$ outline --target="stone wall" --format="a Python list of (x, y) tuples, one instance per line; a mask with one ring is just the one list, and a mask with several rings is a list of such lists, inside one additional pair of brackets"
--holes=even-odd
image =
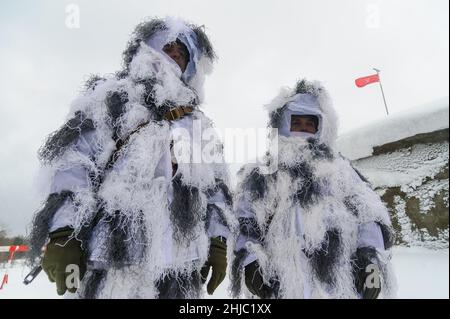
[(396, 233), (396, 244), (411, 246), (422, 246), (430, 248), (448, 248), (449, 214), (449, 129), (445, 129), (428, 133), (420, 134), (374, 148), (372, 156), (352, 161), (354, 165), (367, 178), (389, 208)]

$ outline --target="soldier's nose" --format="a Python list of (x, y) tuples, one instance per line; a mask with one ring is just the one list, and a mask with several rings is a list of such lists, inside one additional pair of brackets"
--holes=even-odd
[(172, 50), (170, 54), (171, 58), (176, 59), (174, 60), (178, 60), (180, 57), (180, 55), (176, 50)]

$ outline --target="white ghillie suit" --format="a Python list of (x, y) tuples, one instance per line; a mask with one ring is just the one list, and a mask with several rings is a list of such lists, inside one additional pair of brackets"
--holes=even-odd
[[(271, 141), (278, 141), (278, 152), (272, 150), (268, 152), (261, 166), (248, 165), (241, 169), (234, 204), (240, 224), (240, 232), (237, 240), (232, 270), (232, 290), (236, 298), (242, 294), (244, 267), (255, 261), (259, 263), (264, 283), (272, 288), (274, 298), (360, 298), (354, 284), (353, 267), (358, 260), (357, 249), (366, 249), (372, 254), (373, 260), (380, 268), (383, 297), (393, 297), (395, 282), (390, 264), (391, 224), (388, 212), (381, 200), (362, 176), (352, 168), (349, 162), (335, 151), (335, 142), (337, 131), (337, 118), (326, 90), (319, 83), (300, 80), (294, 89), (284, 89), (268, 106), (270, 117), (270, 127), (279, 129)], [(290, 120), (292, 115), (315, 115), (319, 120), (317, 133), (290, 132)]]
[[(58, 131), (51, 135), (40, 151), (40, 157), (45, 169), (50, 172), (50, 188), (46, 202), (34, 218), (30, 239), (32, 248), (31, 259), (38, 256), (49, 232), (69, 226), (74, 229), (74, 237), (82, 242), (82, 246), (88, 253), (88, 270), (77, 292), (79, 298), (161, 298), (157, 285), (169, 277), (171, 282), (165, 282), (166, 298), (199, 297), (202, 291), (198, 273), (208, 257), (209, 238), (221, 236), (227, 238), (230, 232), (232, 199), (228, 189), (228, 173), (222, 159), (222, 147), (215, 137), (212, 122), (198, 109), (203, 97), (202, 88), (205, 74), (211, 72), (215, 54), (208, 39), (201, 28), (176, 19), (162, 19), (154, 19), (138, 25), (124, 53), (124, 70), (108, 78), (94, 77), (87, 83), (85, 91), (73, 102), (68, 122)], [(179, 39), (189, 50), (189, 61), (184, 73), (162, 50), (163, 46)], [(168, 110), (180, 106), (187, 106), (193, 109), (191, 113), (177, 120), (167, 120)], [(206, 163), (197, 153), (206, 149), (216, 157)], [(125, 140), (119, 151), (115, 152), (118, 140)], [(112, 155), (116, 158), (112, 165), (107, 165)], [(174, 157), (178, 167), (171, 164)]]

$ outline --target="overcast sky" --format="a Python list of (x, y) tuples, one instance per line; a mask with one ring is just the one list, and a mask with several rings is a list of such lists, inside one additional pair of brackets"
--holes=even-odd
[[(379, 67), (390, 111), (395, 113), (448, 95), (449, 75), (449, 34), (448, 0), (259, 0), (193, 1), (149, 0), (53, 1), (13, 0), (0, 2), (0, 224), (6, 225), (11, 234), (25, 234), (33, 212), (39, 207), (33, 182), (38, 169), (36, 152), (46, 136), (62, 124), (68, 111), (69, 104), (79, 91), (83, 81), (91, 73), (112, 73), (120, 68), (122, 51), (135, 25), (147, 17), (175, 15), (205, 26), (219, 57), (214, 72), (207, 80), (205, 88), (206, 98), (204, 109), (220, 130), (229, 127), (265, 127), (268, 115), (261, 108), (274, 97), (281, 86), (292, 86), (301, 77), (320, 80), (330, 91), (340, 118), (340, 132), (344, 132), (386, 116), (379, 87), (375, 84), (358, 89), (353, 82), (358, 77), (373, 74), (372, 67)], [(74, 16), (79, 10), (79, 20)]]

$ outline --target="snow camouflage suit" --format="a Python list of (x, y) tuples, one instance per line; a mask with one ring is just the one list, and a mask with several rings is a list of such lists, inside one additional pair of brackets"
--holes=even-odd
[[(193, 148), (205, 149), (206, 142), (194, 138), (200, 133), (209, 132), (211, 136), (212, 123), (200, 110), (204, 77), (212, 71), (215, 53), (203, 29), (176, 19), (168, 18), (163, 20), (154, 19), (137, 26), (124, 52), (123, 70), (110, 77), (93, 77), (87, 82), (85, 91), (73, 102), (68, 122), (50, 136), (39, 152), (44, 169), (48, 172), (50, 188), (46, 202), (34, 217), (31, 235), (31, 261), (35, 261), (50, 232), (68, 226), (74, 229), (73, 237), (82, 242), (82, 246), (88, 255), (88, 270), (77, 292), (78, 298), (160, 298), (156, 283), (169, 276), (181, 285), (183, 290), (181, 297), (198, 298), (201, 294), (201, 281), (196, 276), (208, 257), (210, 238), (221, 236), (227, 238), (233, 222), (231, 212), (232, 199), (228, 187), (229, 175), (221, 159), (222, 145), (215, 139), (209, 142), (211, 151), (220, 159), (206, 164), (194, 158)], [(162, 51), (163, 45), (179, 39), (189, 50), (189, 60), (185, 73)], [(190, 106), (194, 111), (180, 119), (171, 121), (165, 117), (169, 109), (178, 106)], [(175, 291), (167, 297), (180, 297), (180, 291)], [(116, 154), (117, 141), (125, 141)], [(175, 156), (178, 168), (173, 170), (172, 162)], [(115, 158), (111, 165), (112, 153)]]
[[(349, 163), (334, 150), (337, 130), (337, 119), (327, 92), (319, 83), (300, 80), (294, 89), (286, 88), (267, 106), (270, 116), (269, 127), (278, 129), (271, 137), (271, 150), (267, 152), (261, 165), (245, 165), (238, 174), (239, 179), (234, 203), (240, 226), (232, 269), (232, 291), (235, 298), (243, 294), (244, 278), (244, 267), (255, 261), (259, 263), (264, 283), (272, 288), (272, 298), (360, 298), (355, 287), (353, 273), (357, 258), (357, 248), (369, 249), (373, 260), (380, 269), (381, 274), (382, 296), (387, 297), (394, 295), (395, 283), (389, 260), (392, 234), (389, 214), (381, 200), (368, 183)], [(310, 134), (301, 132), (290, 132), (290, 115), (316, 115), (319, 121), (317, 134)], [(278, 144), (278, 149), (272, 147), (275, 140)], [(250, 292), (245, 288), (244, 293), (249, 296)]]

